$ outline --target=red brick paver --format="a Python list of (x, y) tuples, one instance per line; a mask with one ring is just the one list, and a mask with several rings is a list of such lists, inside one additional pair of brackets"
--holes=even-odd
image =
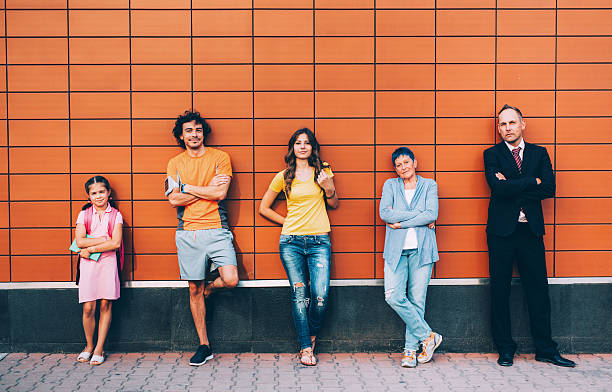
[(496, 364), (496, 354), (436, 354), (431, 362), (412, 369), (400, 368), (400, 354), (369, 353), (339, 354), (318, 354), (319, 366), (309, 367), (299, 365), (294, 354), (215, 354), (215, 358), (199, 368), (187, 366), (191, 353), (111, 353), (103, 365), (95, 367), (75, 362), (76, 354), (11, 353), (0, 362), (0, 391), (70, 391), (74, 390), (101, 391), (334, 391), (488, 391), (608, 391), (612, 390), (612, 354), (583, 354), (566, 356), (579, 364), (575, 369), (568, 369), (534, 361), (533, 355), (517, 355), (513, 367), (501, 367)]

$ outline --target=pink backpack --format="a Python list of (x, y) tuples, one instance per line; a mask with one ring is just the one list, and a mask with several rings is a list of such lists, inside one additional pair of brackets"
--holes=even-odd
[[(84, 225), (86, 229), (86, 233), (89, 234), (91, 233), (91, 228), (94, 211), (94, 207), (92, 206), (84, 210)], [(110, 238), (113, 232), (116, 218), (118, 213), (117, 209), (111, 206), (110, 214), (108, 222), (108, 227), (107, 231)], [(118, 274), (121, 281), (121, 271), (123, 270), (124, 262), (124, 251), (123, 242), (122, 240), (120, 247), (117, 251)], [(78, 284), (80, 272), (80, 267), (77, 271), (76, 283)], [(80, 264), (80, 257), (79, 262)]]

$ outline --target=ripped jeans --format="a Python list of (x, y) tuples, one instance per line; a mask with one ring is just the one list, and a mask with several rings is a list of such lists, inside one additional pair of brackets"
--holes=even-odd
[(418, 350), (420, 342), (430, 336), (432, 330), (424, 319), (425, 307), (427, 290), (433, 267), (433, 262), (419, 267), (419, 257), (417, 249), (404, 249), (399, 262), (394, 272), (385, 262), (384, 269), (384, 278), (385, 300), (406, 324), (405, 339), (405, 349), (412, 350)]
[(311, 347), (311, 337), (319, 334), (327, 304), (330, 278), (331, 244), (328, 234), (323, 235), (281, 235), (279, 243), (280, 257), (292, 289), (292, 312), (300, 349)]

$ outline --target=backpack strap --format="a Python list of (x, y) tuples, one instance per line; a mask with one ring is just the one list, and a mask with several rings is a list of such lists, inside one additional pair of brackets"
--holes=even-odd
[(86, 234), (90, 234), (91, 232), (92, 223), (94, 207), (92, 206), (88, 208), (84, 211), (84, 225), (86, 229)]
[[(116, 208), (112, 207), (109, 215), (108, 228), (108, 234), (111, 239), (114, 229), (116, 218), (119, 211)], [(120, 267), (120, 271), (122, 271), (124, 264), (124, 254), (123, 241), (122, 239), (120, 247), (117, 251), (117, 256)]]
[[(84, 225), (86, 229), (86, 234), (90, 234), (91, 233), (91, 229), (94, 210), (94, 206), (92, 205), (91, 207), (87, 208), (83, 211), (84, 215)], [(81, 258), (79, 255), (79, 258), (77, 262), (77, 269), (75, 281), (78, 286), (80, 279), (80, 266)]]

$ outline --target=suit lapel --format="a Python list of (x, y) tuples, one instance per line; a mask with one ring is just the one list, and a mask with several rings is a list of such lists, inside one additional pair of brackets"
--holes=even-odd
[(530, 165), (533, 161), (533, 154), (535, 151), (532, 145), (525, 142), (525, 149), (523, 153), (522, 170), (523, 173), (528, 173), (529, 167)]
[[(514, 174), (518, 175), (516, 176), (520, 176), (522, 172), (519, 172), (518, 167), (512, 153), (504, 141), (502, 141), (499, 145), (499, 146), (502, 151), (501, 150), (501, 155), (504, 159), (508, 161), (510, 165), (513, 169)], [(523, 168), (524, 170), (524, 165)]]

